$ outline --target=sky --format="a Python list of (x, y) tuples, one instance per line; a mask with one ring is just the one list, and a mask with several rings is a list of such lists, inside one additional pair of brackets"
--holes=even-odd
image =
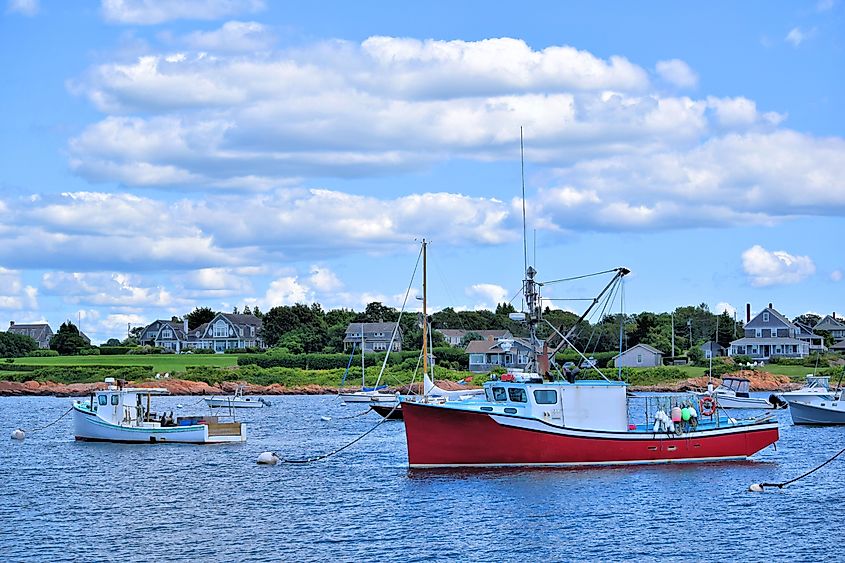
[[(60, 323), (72, 319), (96, 342), (125, 336), (127, 328), (186, 313), (199, 305), (226, 312), (245, 305), (268, 308), (300, 302), (361, 310), (372, 300), (400, 308), (407, 290), (420, 294), (419, 279), (410, 283), (422, 238), (429, 240), (428, 294), (430, 310), (492, 308), (519, 293), (526, 249), (541, 281), (627, 266), (624, 311), (663, 311), (704, 302), (714, 311), (758, 311), (769, 303), (785, 315), (844, 313), (845, 261), (841, 243), (845, 225), (845, 4), (842, 0), (788, 1), (629, 2), (619, 1), (430, 2), (330, 1), (311, 3), (263, 0), (5, 0), (0, 19), (0, 321)], [(544, 286), (544, 295), (558, 299), (592, 297), (603, 281)], [(525, 225), (523, 221), (520, 127), (524, 137)]]

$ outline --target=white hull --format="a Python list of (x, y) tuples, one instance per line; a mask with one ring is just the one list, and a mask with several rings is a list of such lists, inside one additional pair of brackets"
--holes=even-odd
[(259, 399), (249, 398), (237, 398), (237, 399), (226, 397), (212, 397), (204, 399), (208, 406), (214, 408), (222, 407), (229, 408), (261, 408), (266, 405)]
[(723, 408), (750, 409), (773, 409), (774, 407), (767, 399), (748, 397), (738, 397), (723, 395), (716, 395), (715, 397), (719, 406)]
[(787, 399), (789, 406), (792, 419), (794, 424), (799, 425), (803, 424), (812, 425), (845, 424), (845, 406), (839, 401), (834, 402), (826, 401), (815, 404), (791, 400)]
[(348, 403), (371, 403), (375, 402), (380, 403), (397, 403), (397, 396), (391, 393), (369, 392), (354, 392), (352, 393), (341, 393), (338, 395), (341, 400)]
[(147, 423), (143, 426), (126, 426), (113, 424), (101, 419), (95, 414), (74, 405), (74, 432), (76, 440), (130, 443), (187, 443), (198, 444), (236, 442), (246, 442), (246, 432), (244, 423), (240, 425), (240, 435), (209, 435), (209, 427), (205, 425), (162, 427), (155, 423)]

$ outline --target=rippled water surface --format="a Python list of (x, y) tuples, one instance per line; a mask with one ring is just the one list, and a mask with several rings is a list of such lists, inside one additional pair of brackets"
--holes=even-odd
[[(387, 422), (349, 449), (327, 460), (307, 465), (257, 466), (258, 453), (271, 449), (290, 459), (332, 451), (368, 429), (380, 419), (373, 413), (341, 421), (364, 407), (340, 406), (334, 396), (272, 397), (273, 407), (240, 413), (249, 426), (247, 444), (202, 446), (163, 444), (137, 445), (78, 443), (73, 440), (71, 416), (19, 443), (7, 438), (15, 427), (32, 428), (52, 422), (70, 406), (69, 398), (0, 398), (0, 428), (4, 432), (0, 460), (0, 560), (221, 561), (411, 560), (554, 561), (684, 560), (697, 561), (843, 560), (840, 538), (824, 539), (845, 517), (840, 482), (845, 456), (785, 490), (760, 494), (745, 492), (750, 483), (783, 481), (803, 473), (845, 447), (845, 427), (792, 427), (788, 412), (778, 412), (782, 432), (777, 451), (766, 449), (749, 462), (666, 466), (554, 470), (408, 471), (402, 422)], [(163, 397), (158, 405), (185, 414), (207, 412), (193, 397)]]

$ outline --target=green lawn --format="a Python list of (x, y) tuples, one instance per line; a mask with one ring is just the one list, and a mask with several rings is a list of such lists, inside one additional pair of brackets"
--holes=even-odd
[(19, 358), (15, 359), (15, 364), (49, 366), (117, 365), (122, 366), (145, 365), (152, 365), (154, 370), (158, 372), (175, 372), (184, 371), (189, 366), (201, 366), (224, 367), (237, 365), (237, 354), (150, 354), (148, 355), (130, 355), (31, 357)]

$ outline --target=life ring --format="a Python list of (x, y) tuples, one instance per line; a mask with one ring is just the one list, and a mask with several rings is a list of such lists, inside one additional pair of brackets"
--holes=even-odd
[(709, 416), (713, 415), (716, 411), (716, 402), (714, 398), (710, 396), (706, 396), (701, 398), (699, 403), (700, 409), (700, 413), (705, 416)]

